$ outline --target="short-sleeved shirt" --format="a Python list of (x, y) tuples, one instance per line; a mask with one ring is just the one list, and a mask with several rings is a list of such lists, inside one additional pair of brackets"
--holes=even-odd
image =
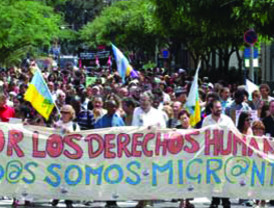
[(158, 110), (152, 107), (150, 109), (148, 112), (144, 112), (141, 107), (137, 107), (134, 111), (133, 116), (132, 126), (149, 126), (158, 125), (159, 127), (166, 128), (166, 122), (164, 118), (162, 113)]
[(211, 125), (218, 124), (220, 126), (235, 127), (235, 125), (231, 118), (226, 115), (222, 114), (221, 113), (220, 118), (217, 122), (212, 118), (212, 114), (211, 114), (207, 116), (206, 116), (203, 121), (202, 126), (203, 127)]
[(121, 117), (116, 113), (112, 115), (110, 115), (106, 114), (102, 116), (102, 117), (97, 120), (94, 126), (95, 130), (97, 128), (103, 128), (112, 127), (125, 126), (125, 124), (122, 118), (123, 117)]

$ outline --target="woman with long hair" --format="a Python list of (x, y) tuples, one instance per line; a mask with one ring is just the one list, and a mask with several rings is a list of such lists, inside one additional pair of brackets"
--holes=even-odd
[[(252, 130), (254, 134), (254, 136), (256, 136), (260, 137), (264, 136), (265, 132), (265, 127), (262, 121), (254, 121), (252, 125)], [(256, 205), (255, 208), (260, 208), (265, 207), (266, 203), (266, 201), (264, 200), (256, 200), (255, 205)]]
[(242, 111), (239, 117), (238, 122), (238, 123), (237, 127), (239, 131), (243, 134), (248, 135), (252, 135), (253, 133), (252, 134), (251, 124), (252, 120), (251, 115), (247, 112), (243, 111), (243, 113)]

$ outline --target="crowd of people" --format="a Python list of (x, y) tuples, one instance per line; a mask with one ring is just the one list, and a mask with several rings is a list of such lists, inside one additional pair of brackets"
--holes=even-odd
[[(156, 126), (160, 128), (177, 128), (181, 129), (200, 128), (211, 124), (234, 125), (244, 134), (264, 135), (265, 134), (274, 138), (274, 99), (271, 95), (271, 91), (268, 85), (264, 83), (260, 85), (258, 90), (254, 90), (250, 96), (243, 86), (236, 83), (226, 83), (225, 79), (212, 84), (205, 78), (199, 78), (199, 95), (201, 110), (201, 121), (194, 126), (190, 126), (190, 115), (185, 106), (190, 88), (193, 79), (186, 70), (181, 69), (169, 75), (164, 69), (157, 68), (138, 72), (138, 77), (132, 78), (128, 77), (124, 84), (118, 73), (109, 69), (105, 69), (89, 72), (85, 68), (77, 69), (73, 68), (59, 69), (43, 68), (42, 73), (55, 102), (56, 106), (49, 120), (45, 120), (30, 104), (24, 100), (24, 94), (32, 77), (32, 68), (18, 68), (12, 67), (1, 71), (0, 82), (1, 91), (0, 98), (0, 121), (5, 122), (22, 122), (26, 124), (60, 128), (66, 133), (82, 130), (122, 126)], [(180, 200), (180, 208), (194, 208), (190, 199)], [(220, 203), (220, 198), (213, 198), (210, 208), (216, 208)], [(229, 198), (222, 198), (222, 204), (224, 208), (231, 207)], [(136, 207), (152, 206), (152, 202), (140, 201)], [(97, 77), (94, 83), (87, 85), (86, 77)], [(107, 201), (106, 207), (117, 207), (116, 201)], [(261, 207), (265, 205), (265, 201), (256, 200), (255, 205)], [(73, 201), (66, 200), (67, 207), (72, 207)], [(58, 200), (53, 200), (52, 206), (57, 206)], [(256, 112), (256, 115), (252, 114), (249, 112)], [(240, 111), (239, 117), (236, 112)]]

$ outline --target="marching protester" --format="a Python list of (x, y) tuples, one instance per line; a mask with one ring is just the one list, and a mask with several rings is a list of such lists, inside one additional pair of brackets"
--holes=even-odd
[[(238, 120), (237, 129), (243, 134), (248, 136), (249, 135), (253, 135), (252, 128), (251, 129), (252, 122), (252, 118), (249, 112), (244, 111), (240, 113)], [(245, 199), (239, 199), (239, 204), (243, 204), (245, 205), (252, 206), (253, 202)]]
[[(116, 127), (121, 126), (125, 126), (125, 124), (123, 120), (117, 112), (119, 105), (119, 104), (116, 99), (112, 99), (110, 100), (106, 100), (105, 105), (105, 107), (107, 111), (108, 112), (97, 120), (94, 126), (95, 129), (102, 128)], [(105, 207), (109, 208), (113, 208), (118, 207), (116, 201), (107, 201)]]
[(260, 85), (259, 90), (261, 94), (262, 98), (262, 100), (268, 104), (270, 101), (274, 99), (274, 98), (270, 96), (270, 88), (268, 84), (263, 83), (263, 84)]
[(103, 128), (119, 126), (125, 126), (124, 122), (122, 118), (117, 112), (119, 105), (119, 104), (116, 100), (112, 99), (110, 100), (106, 100), (105, 103), (105, 107), (107, 111), (107, 113), (100, 117), (96, 122), (94, 126), (95, 129), (99, 128)]
[(252, 118), (250, 114), (250, 113), (244, 111), (242, 112), (241, 112), (239, 117), (237, 127), (240, 132), (245, 135), (252, 135), (253, 133), (251, 127)]
[[(181, 123), (181, 125), (179, 125), (175, 128), (182, 129), (192, 129), (191, 125), (190, 124), (190, 114), (187, 110), (183, 110), (179, 112), (178, 117), (178, 118)], [(195, 208), (195, 206), (189, 201), (194, 199), (187, 199), (185, 200), (180, 200), (179, 208)]]
[[(143, 126), (150, 127), (154, 126), (158, 128), (165, 128), (166, 126), (166, 122), (161, 112), (152, 106), (154, 100), (154, 96), (150, 91), (146, 91), (140, 94), (140, 107), (136, 107), (133, 114), (132, 126)], [(153, 201), (149, 201), (145, 200), (147, 201), (139, 201), (139, 203), (135, 207), (142, 208), (146, 206), (153, 206)]]
[(129, 97), (125, 97), (124, 99), (123, 97), (122, 104), (122, 108), (124, 112), (124, 115), (122, 116), (126, 126), (130, 126), (132, 124), (133, 114), (134, 110), (137, 105), (137, 104), (134, 100), (134, 99)]
[(231, 102), (232, 102), (230, 95), (230, 89), (227, 87), (222, 87), (220, 91), (219, 96), (221, 101), (223, 112), (224, 114), (224, 111), (226, 108), (230, 103)]
[[(263, 123), (264, 122), (257, 120), (259, 121), (254, 121), (252, 125), (252, 129), (254, 136), (256, 136), (260, 137), (264, 136), (265, 132), (265, 127)], [(262, 208), (266, 207), (266, 201), (264, 200), (256, 200), (255, 203), (255, 208)]]
[(245, 97), (248, 97), (247, 91), (246, 91), (242, 89), (239, 89), (235, 92), (234, 97), (234, 101), (233, 101), (226, 107), (225, 112), (229, 117), (231, 117), (234, 122), (236, 121), (236, 110), (247, 111), (251, 110), (251, 109), (246, 101), (245, 103)]
[(269, 115), (263, 119), (263, 122), (265, 126), (265, 130), (266, 134), (267, 134), (272, 137), (274, 137), (274, 100), (271, 100), (269, 104)]
[[(211, 114), (205, 117), (202, 124), (202, 127), (208, 126), (213, 124), (217, 124), (218, 126), (222, 126), (235, 127), (235, 126), (231, 118), (224, 114), (222, 114), (222, 106), (220, 101), (218, 100), (214, 100), (210, 105)], [(217, 208), (220, 203), (221, 199), (222, 200), (222, 204), (224, 208), (229, 208), (231, 207), (231, 203), (229, 199), (230, 198), (224, 198), (226, 197), (220, 198), (216, 197), (212, 197), (210, 208)]]
[(145, 92), (143, 92), (140, 96), (140, 107), (135, 108), (133, 115), (132, 126), (151, 126), (155, 125), (162, 128), (166, 127), (166, 122), (162, 113), (158, 110), (153, 107), (152, 106), (154, 100), (154, 96), (151, 92), (147, 91)]
[[(47, 119), (36, 111), (30, 104), (23, 103), (24, 94), (27, 88), (25, 81), (29, 76), (18, 82), (18, 86), (5, 87), (4, 93), (0, 95), (0, 118), (2, 122), (9, 122), (11, 118), (21, 118), (29, 124), (56, 128), (56, 131), (66, 134), (83, 130), (97, 129), (126, 126), (144, 127), (157, 129), (166, 128), (191, 129), (195, 126), (190, 124), (191, 115), (189, 109), (186, 109), (186, 103), (189, 97), (190, 82), (185, 71), (168, 75), (164, 72), (158, 69), (139, 72), (139, 77), (134, 79), (127, 76), (124, 84), (117, 73), (109, 70), (99, 71), (95, 82), (86, 87), (84, 77), (88, 76), (88, 72), (84, 70), (76, 74), (73, 68), (72, 71), (68, 70), (45, 72), (48, 87), (54, 101), (58, 109), (60, 109), (61, 116), (57, 121), (53, 121), (58, 113), (56, 106), (51, 116)], [(253, 101), (248, 103), (245, 99), (247, 95), (244, 89), (237, 89), (237, 84), (235, 87), (236, 91), (233, 95), (234, 88), (232, 84), (223, 85), (220, 89), (211, 83), (201, 82), (199, 86), (199, 91), (200, 95), (198, 102), (202, 109), (199, 113), (201, 120), (199, 125), (195, 127), (205, 127), (216, 124), (221, 128), (225, 126), (235, 128), (238, 119), (237, 127), (242, 134), (251, 135), (253, 130), (254, 135), (259, 136), (263, 136), (262, 129), (265, 129), (265, 133), (269, 136), (274, 137), (273, 127), (274, 125), (274, 102), (270, 94), (270, 89), (268, 85), (261, 85), (259, 90), (252, 93)], [(251, 110), (260, 110), (262, 105), (261, 101), (268, 102), (268, 110), (264, 119), (258, 112), (258, 120), (262, 119), (263, 125), (256, 120), (252, 125), (250, 113), (245, 113)], [(224, 208), (230, 208), (231, 204), (228, 197), (213, 197), (209, 208), (217, 208), (221, 201)], [(189, 198), (185, 200), (180, 200), (179, 208), (190, 208), (194, 207)], [(142, 200), (138, 202), (137, 207), (141, 208), (153, 205), (152, 201)], [(6, 94), (12, 96), (13, 107), (9, 107), (6, 103), (7, 98)], [(116, 200), (106, 202), (106, 207), (118, 207)], [(67, 207), (73, 207), (73, 202), (68, 198), (65, 202)], [(53, 200), (52, 205), (57, 206), (59, 200)], [(236, 111), (243, 111), (236, 119)], [(263, 207), (266, 201), (259, 201)], [(116, 92), (122, 102), (114, 95)], [(51, 100), (45, 100), (52, 105)], [(6, 75), (11, 79), (11, 75)], [(5, 83), (8, 81), (4, 79)]]
[[(66, 134), (78, 131), (80, 131), (80, 127), (79, 126), (76, 122), (72, 121), (76, 118), (75, 111), (71, 105), (66, 104), (61, 107), (61, 116), (60, 120), (59, 120), (53, 124), (53, 127), (57, 129), (57, 130), (61, 130), (62, 134)], [(72, 208), (73, 206), (73, 201), (68, 199), (66, 199), (65, 202), (67, 208)], [(52, 206), (58, 206), (56, 205), (60, 202), (59, 201), (58, 199), (54, 199), (52, 202)]]
[(172, 117), (168, 120), (167, 125), (168, 128), (175, 128), (180, 125), (180, 121), (179, 114), (181, 112), (182, 108), (182, 103), (178, 101), (174, 101), (176, 102), (173, 102), (171, 106), (172, 108)]

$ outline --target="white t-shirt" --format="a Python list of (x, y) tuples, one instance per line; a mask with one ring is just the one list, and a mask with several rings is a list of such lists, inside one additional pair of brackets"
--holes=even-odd
[(162, 128), (166, 128), (166, 123), (164, 119), (163, 114), (162, 112), (152, 107), (150, 109), (147, 113), (143, 111), (140, 107), (138, 107), (134, 109), (132, 124), (132, 126), (154, 126), (154, 125), (158, 126)]
[(70, 132), (75, 132), (80, 131), (80, 128), (78, 124), (77, 123), (73, 124), (73, 121), (67, 122), (68, 123), (63, 123), (62, 119), (61, 121), (60, 119), (58, 122), (57, 120), (57, 124), (61, 129), (65, 129), (69, 131)]
[(206, 126), (218, 124), (220, 126), (235, 127), (235, 125), (231, 118), (224, 114), (221, 114), (220, 118), (217, 122), (212, 118), (212, 114), (211, 114), (207, 116), (206, 116), (203, 121), (202, 123), (202, 127), (205, 127)]

